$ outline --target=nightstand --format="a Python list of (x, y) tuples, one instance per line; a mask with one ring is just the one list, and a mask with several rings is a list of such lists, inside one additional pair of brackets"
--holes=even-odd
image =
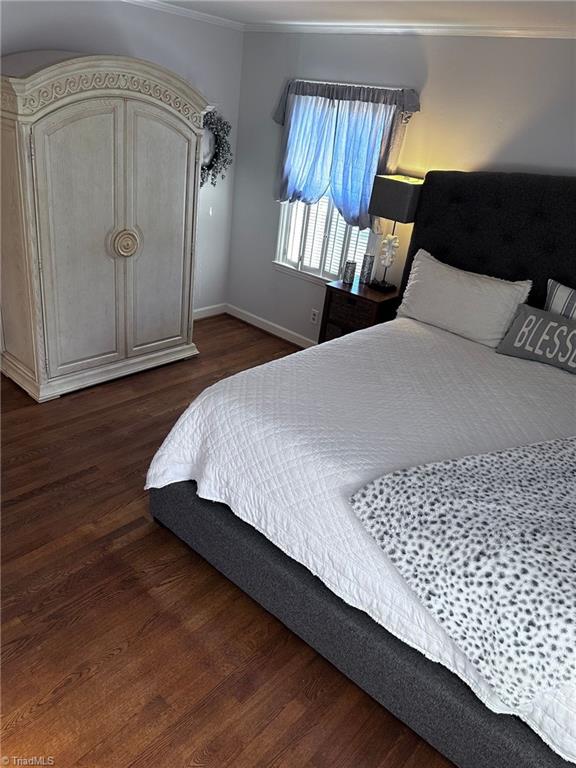
[(326, 294), (319, 336), (319, 343), (333, 339), (346, 334), (394, 319), (400, 303), (398, 290), (382, 293), (356, 280), (352, 285), (345, 284), (340, 281), (329, 282), (326, 286)]

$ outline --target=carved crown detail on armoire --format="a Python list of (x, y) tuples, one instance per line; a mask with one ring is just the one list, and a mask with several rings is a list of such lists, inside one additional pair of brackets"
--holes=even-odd
[[(39, 402), (76, 389), (198, 353), (192, 341), (192, 293), (196, 212), (202, 115), (208, 103), (181, 78), (149, 62), (124, 57), (59, 55), (33, 73), (2, 77), (2, 370)], [(25, 69), (26, 54), (19, 54), (19, 69)], [(43, 59), (31, 51), (30, 61)]]

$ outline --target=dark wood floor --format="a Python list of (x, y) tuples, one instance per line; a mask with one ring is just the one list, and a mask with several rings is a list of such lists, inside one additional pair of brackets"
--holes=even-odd
[(57, 768), (190, 767), (383, 768), (449, 768), (450, 764), (171, 534), (150, 522), (143, 485), (147, 466), (166, 433), (191, 399), (220, 378), (293, 352), (295, 347), (225, 315), (196, 323), (196, 337), (201, 356), (68, 395), (39, 405), (7, 379), (3, 380), (3, 517), (2, 755), (25, 757), (53, 756)]

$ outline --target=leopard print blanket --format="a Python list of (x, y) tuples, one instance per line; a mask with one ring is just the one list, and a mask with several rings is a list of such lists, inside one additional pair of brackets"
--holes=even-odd
[(377, 479), (356, 493), (351, 500), (356, 516), (396, 566), (410, 587), (505, 703), (516, 708), (529, 705), (536, 695), (576, 679), (576, 436), (500, 452), (445, 461), (397, 471)]

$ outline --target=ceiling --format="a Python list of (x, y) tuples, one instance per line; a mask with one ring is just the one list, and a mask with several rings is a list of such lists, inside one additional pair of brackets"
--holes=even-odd
[(459, 0), (435, 2), (430, 0), (426, 2), (407, 0), (392, 2), (381, 2), (377, 0), (326, 0), (320, 1), (288, 0), (132, 0), (215, 23), (240, 29), (257, 31), (340, 32), (438, 34), (471, 34), (487, 36), (549, 37), (576, 38), (576, 0), (561, 2), (502, 2), (490, 0), (463, 2)]

